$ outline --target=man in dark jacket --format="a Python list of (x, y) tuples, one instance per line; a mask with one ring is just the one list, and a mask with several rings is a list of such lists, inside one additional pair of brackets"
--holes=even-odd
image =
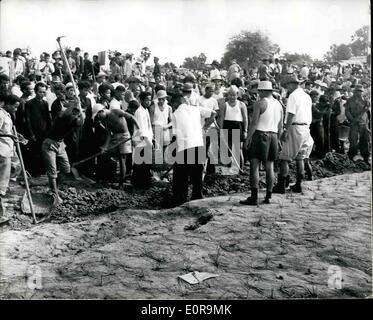
[(40, 82), (36, 84), (34, 89), (36, 96), (25, 104), (25, 114), (27, 130), (26, 138), (30, 140), (30, 162), (25, 165), (30, 174), (34, 176), (38, 176), (44, 172), (41, 159), (41, 147), (44, 140), (47, 136), (51, 127), (52, 122), (48, 107), (48, 103), (43, 99), (46, 94), (46, 85)]

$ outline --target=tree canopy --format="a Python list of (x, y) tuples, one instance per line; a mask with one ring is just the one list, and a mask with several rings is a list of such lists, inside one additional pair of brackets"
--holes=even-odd
[(293, 64), (299, 65), (303, 63), (303, 62), (307, 62), (309, 64), (314, 62), (310, 55), (306, 54), (290, 53), (285, 53), (281, 55)]
[(247, 31), (243, 31), (240, 33), (232, 37), (226, 47), (226, 50), (222, 59), (222, 65), (226, 67), (229, 66), (232, 59), (236, 59), (238, 63), (242, 65), (244, 64), (250, 67), (254, 67), (258, 65), (263, 58), (268, 57), (272, 57), (274, 54), (279, 52), (279, 46), (271, 42), (269, 38), (260, 31), (252, 32)]
[(204, 53), (200, 53), (198, 57), (197, 56), (189, 57), (185, 58), (183, 63), (182, 66), (182, 67), (190, 69), (200, 70), (204, 70), (206, 67), (206, 62), (207, 58), (205, 54)]
[(328, 61), (334, 61), (347, 60), (354, 56), (363, 56), (368, 55), (368, 49), (371, 44), (369, 41), (369, 26), (363, 26), (354, 33), (351, 37), (351, 42), (348, 44), (333, 44), (325, 55), (324, 58)]

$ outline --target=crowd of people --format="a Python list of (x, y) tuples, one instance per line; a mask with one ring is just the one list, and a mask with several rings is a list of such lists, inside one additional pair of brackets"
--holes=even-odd
[[(339, 63), (318, 65), (304, 63), (297, 65), (285, 59), (264, 58), (256, 68), (243, 68), (234, 59), (226, 70), (215, 60), (204, 70), (184, 70), (164, 68), (155, 56), (154, 65), (148, 68), (143, 59), (117, 53), (110, 58), (109, 68), (103, 68), (97, 55), (91, 60), (88, 53), (82, 54), (80, 48), (65, 51), (67, 64), (61, 52), (43, 53), (38, 61), (29, 59), (29, 53), (18, 48), (3, 55), (0, 73), (0, 200), (5, 194), (11, 177), (19, 174), (18, 158), (13, 142), (24, 142), (21, 147), (26, 170), (33, 176), (47, 174), (52, 192), (58, 196), (58, 183), (70, 174), (77, 178), (80, 174), (94, 179), (111, 180), (119, 176), (120, 185), (129, 181), (137, 188), (147, 188), (159, 177), (153, 169), (155, 150), (176, 159), (173, 164), (173, 189), (175, 205), (187, 202), (189, 178), (193, 186), (192, 199), (202, 199), (203, 174), (215, 173), (215, 165), (219, 163), (230, 167), (234, 162), (242, 172), (244, 165), (250, 164), (252, 195), (242, 204), (257, 205), (259, 169), (265, 167), (267, 182), (265, 202), (269, 204), (272, 192), (284, 193), (289, 183), (289, 162), (296, 159), (298, 171), (296, 184), (290, 187), (293, 192), (302, 192), (301, 183), (304, 178), (312, 179), (311, 158), (323, 158), (327, 152), (347, 153), (352, 160), (359, 153), (368, 164), (370, 160), (370, 71), (367, 65), (343, 65)], [(221, 157), (214, 159), (212, 146), (228, 150), (227, 162)], [(278, 166), (279, 176), (274, 187), (274, 165)], [(347, 140), (340, 137), (347, 132)]]

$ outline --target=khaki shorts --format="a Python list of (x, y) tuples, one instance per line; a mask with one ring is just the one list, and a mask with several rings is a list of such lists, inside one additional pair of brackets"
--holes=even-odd
[(288, 131), (288, 140), (284, 143), (283, 143), (281, 151), (279, 155), (279, 160), (285, 160), (289, 161), (294, 160), (301, 160), (305, 159), (309, 157), (312, 150), (313, 144), (313, 140), (310, 134), (309, 126), (305, 125), (291, 125)]

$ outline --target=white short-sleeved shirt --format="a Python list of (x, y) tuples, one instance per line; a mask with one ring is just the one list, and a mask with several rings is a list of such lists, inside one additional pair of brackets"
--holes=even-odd
[[(208, 99), (203, 96), (202, 95), (199, 99), (199, 105), (205, 108), (215, 111), (219, 110), (219, 108), (218, 103), (216, 99), (212, 97), (208, 98)], [(202, 117), (201, 120), (201, 126), (203, 127), (205, 122), (205, 118)], [(214, 125), (215, 124), (210, 125), (213, 127)]]
[(114, 98), (110, 101), (109, 108), (110, 110), (119, 109), (121, 109), (121, 105), (120, 101), (119, 101), (115, 98)]
[(172, 116), (172, 126), (174, 135), (176, 135), (177, 151), (179, 152), (190, 148), (199, 147), (204, 145), (203, 138), (203, 134), (201, 124), (201, 118), (208, 118), (212, 115), (212, 110), (208, 108), (200, 106), (198, 108), (185, 104), (181, 104), (175, 111)]
[(134, 136), (143, 136), (145, 137), (151, 142), (153, 138), (153, 133), (150, 118), (149, 111), (142, 106), (140, 106), (136, 111), (134, 115), (134, 116), (137, 121), (139, 128), (140, 129), (135, 129), (136, 135), (134, 132)]
[(295, 116), (292, 123), (305, 123), (308, 125), (310, 125), (312, 121), (312, 101), (310, 96), (301, 88), (298, 88), (292, 92), (289, 97), (287, 102), (286, 113), (286, 122), (287, 120), (287, 114), (290, 113), (294, 114)]
[[(0, 108), (0, 130), (5, 134), (13, 134), (12, 130), (13, 126), (13, 122), (12, 122), (10, 114), (6, 111), (4, 109)], [(14, 147), (14, 143), (11, 137), (0, 137), (0, 156), (3, 157), (10, 157), (13, 155)]]

